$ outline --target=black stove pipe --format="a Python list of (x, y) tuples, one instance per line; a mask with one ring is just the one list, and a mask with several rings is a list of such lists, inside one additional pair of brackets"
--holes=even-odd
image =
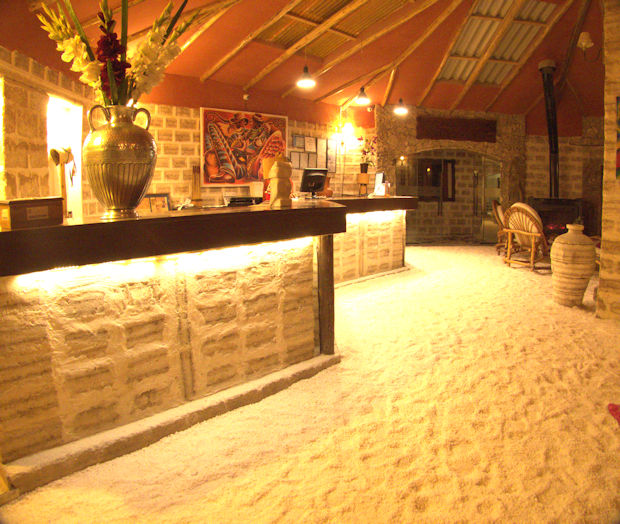
[(548, 133), (549, 153), (549, 198), (558, 198), (559, 194), (559, 153), (557, 123), (557, 116), (555, 102), (553, 76), (556, 67), (554, 60), (543, 60), (537, 65), (542, 75), (545, 103)]

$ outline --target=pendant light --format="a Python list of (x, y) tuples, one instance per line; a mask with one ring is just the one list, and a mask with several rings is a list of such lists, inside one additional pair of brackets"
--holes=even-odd
[(369, 105), (371, 101), (370, 98), (366, 95), (365, 91), (364, 86), (362, 86), (355, 100), (356, 104), (360, 106), (365, 106)]
[(306, 64), (303, 69), (303, 73), (297, 81), (296, 83), (297, 87), (304, 89), (310, 89), (316, 86), (316, 82), (314, 78), (310, 74)]
[(395, 115), (400, 116), (404, 116), (404, 115), (408, 114), (408, 109), (404, 104), (402, 98), (400, 98), (398, 104), (394, 107), (393, 111)]

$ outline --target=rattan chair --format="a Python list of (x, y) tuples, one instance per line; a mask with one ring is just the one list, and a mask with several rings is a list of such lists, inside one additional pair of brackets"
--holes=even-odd
[(492, 200), (492, 209), (493, 215), (498, 227), (497, 234), (497, 242), (495, 246), (498, 255), (506, 253), (507, 241), (508, 236), (505, 230), (504, 215), (503, 210), (501, 204), (496, 200)]
[[(524, 266), (529, 266), (533, 271), (535, 268), (535, 264), (549, 254), (549, 246), (543, 231), (543, 226), (541, 218), (533, 208), (526, 204), (518, 202), (510, 207), (504, 214), (505, 231), (507, 236), (506, 247), (506, 252), (504, 261), (510, 267), (512, 264)], [(514, 256), (517, 251), (529, 254), (528, 259), (516, 258)]]

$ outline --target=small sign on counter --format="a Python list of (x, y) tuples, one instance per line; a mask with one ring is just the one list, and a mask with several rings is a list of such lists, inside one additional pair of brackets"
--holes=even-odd
[(62, 224), (63, 219), (62, 197), (42, 197), (40, 198), (30, 198), (6, 200), (0, 200), (0, 230), (7, 230), (29, 228)]

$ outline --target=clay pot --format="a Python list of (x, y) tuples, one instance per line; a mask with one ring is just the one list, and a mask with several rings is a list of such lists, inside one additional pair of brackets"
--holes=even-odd
[(553, 299), (557, 303), (568, 306), (580, 305), (590, 279), (594, 272), (596, 256), (594, 242), (582, 233), (584, 226), (579, 224), (567, 224), (568, 232), (557, 237), (553, 242), (550, 253), (552, 273)]

